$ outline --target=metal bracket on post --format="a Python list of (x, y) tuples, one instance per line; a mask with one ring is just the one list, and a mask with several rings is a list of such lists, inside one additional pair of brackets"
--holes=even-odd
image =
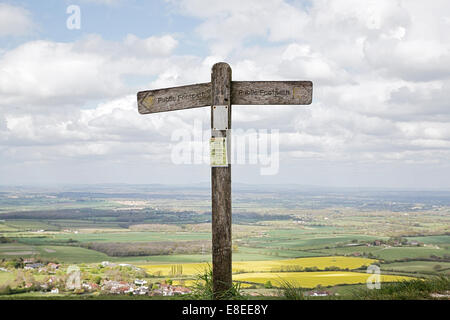
[(226, 105), (220, 105), (216, 106), (213, 106), (213, 130), (228, 130), (228, 106)]

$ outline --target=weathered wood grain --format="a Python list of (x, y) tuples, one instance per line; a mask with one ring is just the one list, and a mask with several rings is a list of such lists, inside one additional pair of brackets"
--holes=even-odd
[[(311, 104), (313, 85), (311, 81), (232, 81), (232, 72), (230, 66), (225, 63), (218, 63), (213, 66), (211, 74), (211, 82), (170, 88), (138, 92), (137, 96), (139, 113), (144, 114), (178, 110), (198, 107), (211, 106), (211, 137), (223, 137), (228, 138), (228, 151), (231, 150), (231, 138), (226, 136), (230, 131), (222, 129), (231, 129), (231, 105), (300, 105)], [(212, 251), (213, 273), (213, 290), (215, 299), (229, 298), (224, 294), (232, 287), (232, 243), (231, 226), (232, 222), (231, 197), (231, 164), (226, 167), (211, 167), (212, 198)], [(214, 112), (215, 106), (221, 109)]]
[(313, 86), (311, 81), (232, 81), (231, 102), (234, 105), (302, 105), (311, 104), (312, 100), (312, 92)]
[[(311, 104), (312, 100), (312, 96), (313, 86), (311, 81), (233, 81), (231, 84), (231, 93), (228, 103), (239, 105), (300, 105)], [(211, 83), (202, 83), (198, 84), (138, 92), (137, 96), (139, 113), (144, 114), (163, 112), (209, 106), (212, 104), (211, 88)]]
[(143, 91), (137, 93), (138, 109), (139, 113), (144, 114), (171, 111), (191, 108), (209, 106), (211, 105), (211, 83), (201, 83), (199, 84), (189, 85), (162, 89)]
[[(212, 194), (212, 251), (213, 273), (213, 290), (215, 299), (220, 299), (227, 298), (224, 294), (232, 287), (232, 250), (231, 225), (232, 221), (231, 210), (231, 166), (229, 163), (228, 167), (211, 167)], [(224, 106), (228, 106), (228, 128), (231, 129), (231, 69), (229, 65), (225, 63), (218, 63), (213, 66), (211, 76), (211, 90), (212, 94), (211, 109), (211, 128), (213, 129), (214, 117), (214, 106), (219, 105)], [(227, 130), (216, 130), (212, 130), (212, 137), (227, 137)], [(228, 148), (232, 147), (228, 144)]]

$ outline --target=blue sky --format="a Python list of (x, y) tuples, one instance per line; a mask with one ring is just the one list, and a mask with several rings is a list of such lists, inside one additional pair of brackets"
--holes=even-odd
[[(70, 1), (54, 0), (45, 0), (43, 1), (2, 1), (6, 3), (24, 8), (31, 12), (31, 17), (36, 25), (36, 29), (31, 33), (18, 38), (10, 37), (0, 39), (1, 47), (9, 47), (25, 41), (40, 39), (62, 42), (74, 41), (92, 33), (99, 34), (106, 40), (118, 41), (122, 39), (128, 34), (132, 33), (139, 37), (146, 37), (150, 35), (161, 35), (169, 33), (176, 34), (182, 30), (182, 36), (185, 40), (179, 49), (182, 54), (192, 53), (197, 54), (205, 54), (204, 49), (196, 37), (194, 30), (197, 19), (177, 14), (173, 5), (165, 1), (145, 1), (133, 0), (129, 1), (95, 2), (79, 0)], [(70, 30), (64, 27), (69, 16), (66, 12), (67, 7), (71, 5), (78, 5), (82, 13), (82, 28), (78, 30)]]
[[(134, 1), (115, 0), (31, 1), (0, 1), (0, 184), (93, 183), (183, 183), (209, 181), (209, 163), (176, 164), (173, 151), (180, 142), (175, 139), (180, 132), (192, 137), (200, 120), (204, 140), (186, 143), (205, 152), (209, 133), (209, 108), (203, 108), (144, 116), (137, 113), (136, 91), (210, 81), (210, 68), (215, 62), (226, 61), (232, 66), (234, 80), (310, 80), (314, 82), (313, 103), (309, 106), (233, 106), (233, 128), (236, 136), (248, 137), (252, 130), (260, 133), (267, 129), (270, 137), (277, 137), (279, 145), (278, 170), (272, 175), (261, 175), (263, 161), (233, 165), (233, 181), (251, 183), (296, 183), (308, 185), (387, 187), (450, 188), (450, 33), (450, 2), (438, 0), (425, 4), (418, 0), (345, 0), (285, 1), (281, 0), (215, 1), (200, 0)], [(77, 4), (81, 11), (81, 30), (70, 30), (66, 27), (67, 7)]]

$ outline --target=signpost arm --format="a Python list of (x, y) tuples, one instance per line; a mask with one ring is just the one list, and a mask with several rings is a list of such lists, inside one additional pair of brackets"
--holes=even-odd
[[(231, 211), (231, 165), (228, 161), (228, 166), (224, 167), (211, 167), (212, 193), (212, 251), (213, 273), (213, 290), (215, 299), (222, 299), (227, 297), (224, 294), (232, 287), (232, 249), (231, 226), (232, 222)], [(228, 110), (227, 124), (227, 129), (231, 129), (231, 82), (232, 74), (230, 66), (225, 63), (217, 63), (212, 67), (211, 80), (211, 94), (212, 98), (211, 115), (211, 134), (212, 138), (219, 137), (231, 138), (226, 130), (215, 130), (214, 127), (215, 106), (226, 106)], [(228, 140), (227, 146), (228, 156), (231, 145)]]

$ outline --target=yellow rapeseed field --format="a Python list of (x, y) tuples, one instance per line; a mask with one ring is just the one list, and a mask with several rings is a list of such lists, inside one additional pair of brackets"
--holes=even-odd
[(323, 270), (328, 267), (337, 267), (341, 269), (355, 269), (363, 266), (367, 266), (377, 261), (378, 260), (356, 257), (332, 256), (328, 257), (315, 257), (281, 260), (259, 261), (251, 261), (237, 262), (233, 263), (233, 273), (252, 272), (257, 272), (296, 271), (302, 271), (301, 269), (316, 267), (320, 270)]
[[(179, 285), (187, 287), (192, 287), (196, 284), (199, 283), (204, 284), (204, 281), (202, 280), (187, 279), (185, 280), (173, 280), (172, 284), (177, 286)], [(253, 284), (245, 283), (241, 283), (240, 286), (242, 289), (249, 288), (253, 286)]]
[[(342, 271), (301, 272), (308, 268), (316, 267), (319, 270), (332, 267), (351, 270), (374, 263), (377, 260), (355, 257), (332, 256), (330, 257), (315, 257), (280, 260), (233, 262), (233, 281), (245, 282), (240, 285), (244, 288), (249, 286), (253, 283), (264, 284), (270, 280), (273, 286), (278, 287), (283, 286), (283, 283), (288, 282), (296, 286), (307, 288), (313, 288), (319, 285), (326, 287), (343, 284), (361, 284), (365, 283), (371, 274), (356, 272)], [(173, 282), (187, 286), (192, 286), (195, 282), (194, 277), (209, 268), (207, 263), (187, 263), (185, 264), (145, 265), (139, 267), (143, 268), (149, 273), (158, 276), (172, 276), (177, 278), (181, 276), (186, 276), (190, 278), (184, 280), (178, 279)], [(390, 275), (381, 275), (381, 282), (393, 282), (413, 279), (409, 277)]]
[[(307, 288), (313, 288), (318, 285), (325, 286), (331, 286), (341, 284), (352, 284), (365, 283), (371, 274), (355, 272), (327, 271), (325, 272), (285, 272), (275, 273), (277, 272), (269, 273), (246, 273), (233, 275), (233, 280), (264, 284), (269, 281), (275, 286), (282, 286), (286, 281), (296, 286)], [(409, 280), (413, 279), (409, 277), (390, 275), (381, 275), (381, 283), (386, 282), (393, 282), (405, 280)]]
[[(149, 265), (140, 265), (137, 267), (143, 268), (148, 273), (155, 276), (163, 276), (184, 275), (182, 276), (189, 275), (193, 275), (202, 274), (206, 270), (208, 270), (208, 263), (185, 263), (183, 264), (171, 264)], [(179, 268), (181, 265), (181, 271)]]
[[(352, 270), (364, 266), (368, 266), (377, 260), (355, 257), (331, 256), (329, 257), (313, 257), (292, 259), (280, 260), (256, 261), (246, 261), (234, 262), (232, 268), (234, 273), (264, 272), (291, 271), (301, 271), (307, 268), (311, 268), (315, 267), (319, 270), (323, 270), (328, 267), (337, 267), (341, 269), (347, 269)], [(171, 264), (149, 265), (139, 265), (150, 274), (158, 276), (189, 275), (195, 275), (201, 273), (208, 268), (208, 263), (186, 263), (182, 264)]]

